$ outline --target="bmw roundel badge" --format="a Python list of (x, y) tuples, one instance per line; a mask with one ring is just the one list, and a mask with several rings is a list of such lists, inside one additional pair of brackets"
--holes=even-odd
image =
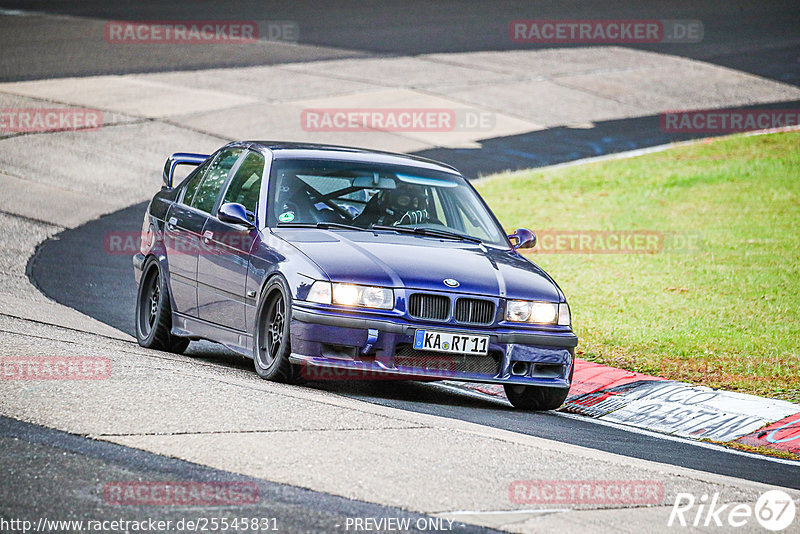
[(449, 287), (450, 287), (454, 288), (459, 286), (461, 284), (456, 280), (451, 278), (443, 279), (443, 283)]

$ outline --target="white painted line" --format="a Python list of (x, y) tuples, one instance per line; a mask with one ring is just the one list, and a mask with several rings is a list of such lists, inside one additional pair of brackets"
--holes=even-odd
[[(729, 442), (754, 432), (770, 424), (800, 412), (800, 405), (791, 402), (674, 381), (654, 380), (644, 380), (617, 387), (603, 388), (597, 392), (578, 397), (567, 403), (568, 409), (579, 414), (664, 433), (698, 440), (707, 439), (719, 442)], [(587, 398), (592, 400), (589, 407), (584, 403)], [(615, 393), (607, 396), (606, 391)]]
[(441, 516), (462, 515), (501, 515), (524, 514), (540, 514), (553, 513), (572, 512), (573, 510), (569, 508), (562, 509), (538, 509), (516, 510), (503, 510), (481, 511), (473, 511), (463, 510), (448, 512), (440, 512), (431, 515)]
[(619, 423), (563, 412), (551, 412), (556, 415), (565, 418), (584, 421), (594, 423), (656, 438), (683, 443), (703, 448), (710, 449), (735, 455), (748, 457), (796, 467), (800, 465), (800, 461), (789, 460), (728, 448), (721, 445), (661, 433)]
[[(749, 458), (769, 461), (775, 463), (797, 467), (800, 461), (788, 460), (729, 448), (715, 444), (657, 432), (623, 424), (565, 412), (551, 411), (550, 413), (560, 417), (592, 423), (610, 427), (655, 438), (682, 443), (716, 451)], [(500, 398), (475, 391), (439, 383), (432, 386), (489, 401), (509, 407), (509, 403)]]
[(29, 11), (9, 9), (4, 9), (0, 8), (0, 16), (30, 16), (35, 14)]

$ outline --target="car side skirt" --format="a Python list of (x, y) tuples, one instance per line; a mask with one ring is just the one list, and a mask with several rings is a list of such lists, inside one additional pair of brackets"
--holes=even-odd
[(249, 358), (253, 358), (253, 335), (205, 321), (199, 318), (173, 312), (172, 328), (171, 333), (176, 336), (185, 337), (194, 340), (204, 339), (222, 344), (233, 351)]

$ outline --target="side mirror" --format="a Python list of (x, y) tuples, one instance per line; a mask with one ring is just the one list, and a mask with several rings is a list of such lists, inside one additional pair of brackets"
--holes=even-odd
[(236, 203), (225, 203), (219, 208), (218, 217), (220, 221), (228, 223), (242, 225), (251, 228), (256, 227), (247, 216), (247, 210), (242, 204)]
[(535, 247), (537, 240), (536, 236), (531, 230), (524, 228), (519, 228), (512, 234), (507, 236), (512, 241), (514, 250), (521, 249), (526, 249)]

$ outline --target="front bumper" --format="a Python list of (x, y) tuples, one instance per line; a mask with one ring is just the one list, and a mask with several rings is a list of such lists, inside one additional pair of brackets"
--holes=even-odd
[[(389, 320), (331, 310), (318, 310), (295, 301), (292, 308), (291, 335), (291, 362), (302, 365), (303, 376), (309, 380), (368, 380), (383, 379), (440, 380), (449, 379), (474, 382), (569, 388), (569, 380), (577, 338), (571, 331), (536, 332), (515, 328), (473, 328), (469, 326), (415, 322), (397, 318)], [(420, 351), (413, 348), (415, 330), (421, 329), (483, 335), (489, 336), (489, 354), (485, 356)]]

